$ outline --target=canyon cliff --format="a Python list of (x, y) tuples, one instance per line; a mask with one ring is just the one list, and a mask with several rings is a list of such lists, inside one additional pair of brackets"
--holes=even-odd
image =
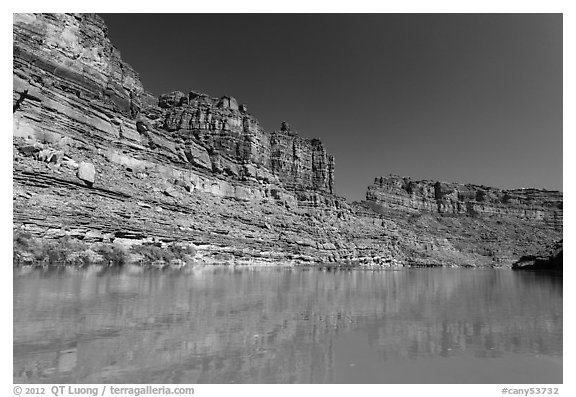
[[(71, 252), (66, 262), (83, 255), (96, 262), (103, 260), (99, 252), (106, 246), (121, 247), (135, 263), (144, 259), (131, 247), (190, 247), (188, 258), (195, 263), (231, 263), (288, 264), (348, 262), (372, 266), (419, 265), (506, 266), (562, 238), (562, 193), (536, 189), (507, 190), (435, 181), (416, 181), (394, 176), (376, 178), (362, 202), (349, 203), (335, 194), (335, 162), (320, 140), (303, 138), (285, 122), (278, 122), (278, 130), (266, 131), (244, 105), (231, 96), (214, 97), (194, 91), (176, 91), (156, 97), (145, 91), (137, 73), (124, 61), (109, 39), (104, 21), (95, 14), (14, 14), (13, 119), (13, 233), (42, 242), (69, 241), (82, 243), (82, 252)], [(30, 263), (39, 258), (22, 243), (14, 253), (17, 263)]]

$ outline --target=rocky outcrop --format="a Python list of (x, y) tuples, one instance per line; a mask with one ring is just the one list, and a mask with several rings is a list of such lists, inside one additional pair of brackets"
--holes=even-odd
[(563, 272), (563, 242), (561, 239), (552, 246), (544, 248), (544, 249), (536, 254), (523, 256), (516, 262), (512, 265), (512, 269), (555, 271)]
[(483, 186), (468, 184), (449, 183), (437, 181), (414, 181), (409, 178), (391, 175), (386, 177), (376, 178), (373, 185), (369, 186), (366, 196), (366, 200), (382, 208), (411, 212), (415, 213), (420, 211), (470, 216), (493, 216), (510, 217), (544, 222), (555, 228), (562, 229), (563, 209), (562, 193), (537, 189), (522, 189), (506, 190)]
[[(562, 236), (562, 193), (537, 190), (501, 190), (475, 186), (423, 181), (415, 182), (399, 177), (380, 178), (369, 188), (366, 201), (350, 204), (334, 194), (334, 159), (319, 140), (301, 137), (284, 121), (276, 131), (265, 131), (247, 107), (230, 96), (214, 97), (193, 91), (168, 93), (155, 98), (145, 91), (134, 69), (121, 60), (119, 51), (110, 43), (103, 20), (94, 14), (14, 14), (13, 157), (13, 218), (15, 234), (24, 233), (27, 241), (66, 241), (65, 247), (83, 246), (88, 252), (113, 252), (111, 245), (125, 252), (144, 252), (133, 247), (191, 246), (197, 263), (222, 263), (295, 264), (328, 262), (361, 264), (375, 267), (405, 265), (432, 266), (505, 266)], [(27, 263), (34, 251), (15, 253), (15, 260)]]
[[(198, 259), (206, 262), (239, 259), (262, 261), (295, 261), (328, 260), (328, 255), (317, 255), (317, 245), (328, 244), (329, 235), (321, 236), (311, 221), (313, 213), (328, 210), (333, 217), (350, 210), (343, 200), (333, 195), (334, 161), (319, 141), (302, 138), (285, 126), (276, 132), (268, 132), (232, 97), (211, 98), (206, 94), (174, 92), (156, 99), (146, 92), (133, 69), (121, 60), (119, 51), (110, 43), (103, 20), (96, 15), (72, 14), (14, 14), (14, 21), (14, 228), (42, 239), (73, 238), (98, 244), (168, 244), (177, 240), (193, 242), (201, 246)], [(282, 154), (283, 146), (289, 147), (289, 157)]]
[(46, 86), (58, 86), (60, 79), (67, 82), (66, 87), (59, 87), (64, 95), (73, 95), (80, 99), (95, 100), (103, 104), (108, 111), (129, 116), (137, 115), (142, 103), (149, 99), (136, 73), (130, 66), (121, 60), (119, 51), (107, 40), (107, 30), (103, 21), (99, 16), (91, 14), (14, 14), (14, 95), (20, 97), (20, 101), (43, 101), (45, 105), (49, 105), (44, 95)]
[(252, 180), (281, 183), (286, 188), (294, 191), (311, 190), (332, 194), (334, 185), (334, 161), (332, 156), (328, 154), (319, 140), (303, 138), (289, 128), (287, 123), (283, 122), (280, 130), (269, 133), (263, 130), (257, 119), (248, 114), (246, 106), (239, 107), (235, 98), (231, 97), (212, 98), (207, 95), (192, 91), (187, 95), (182, 92), (174, 92), (160, 96), (158, 104), (164, 111), (159, 118), (154, 108), (145, 122), (147, 132), (153, 131), (154, 126), (162, 131), (170, 141), (176, 143), (173, 149), (174, 153), (183, 152), (186, 160), (195, 166), (227, 175), (241, 181)]
[(90, 186), (92, 186), (95, 180), (95, 176), (96, 172), (94, 167), (91, 163), (83, 162), (79, 164), (78, 168), (77, 177), (82, 180), (87, 184)]
[(375, 213), (392, 220), (405, 230), (418, 231), (418, 236), (408, 247), (411, 257), (416, 258), (416, 262), (438, 262), (449, 253), (461, 256), (459, 263), (486, 263), (486, 259), (496, 265), (503, 264), (509, 265), (523, 255), (536, 254), (542, 247), (562, 238), (563, 210), (562, 193), (537, 189), (523, 189), (505, 190), (484, 186), (424, 180), (419, 181), (393, 175), (376, 178), (373, 184), (367, 188), (366, 201), (353, 205), (356, 210), (369, 216)]

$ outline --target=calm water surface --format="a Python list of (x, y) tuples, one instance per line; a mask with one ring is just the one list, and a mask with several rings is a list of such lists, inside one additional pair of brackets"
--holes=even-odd
[(212, 267), (199, 267), (180, 271), (139, 271), (135, 269), (116, 271), (14, 271), (14, 382), (23, 383), (327, 383), (562, 383), (562, 279), (537, 274), (488, 269), (415, 269), (392, 271), (322, 271), (314, 269), (263, 269)]

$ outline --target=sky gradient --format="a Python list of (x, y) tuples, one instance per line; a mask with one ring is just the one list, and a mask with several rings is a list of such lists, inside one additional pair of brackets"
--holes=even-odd
[(103, 14), (112, 41), (138, 73), (146, 89), (156, 95), (177, 90), (185, 92), (196, 90), (215, 96), (229, 95), (244, 103), (267, 131), (278, 129), (284, 119), (302, 136), (321, 139), (329, 153), (335, 156), (335, 193), (353, 200), (363, 199), (367, 187), (375, 177), (392, 173), (413, 178), (480, 184), (503, 188), (536, 187), (562, 191), (562, 14), (165, 14)]

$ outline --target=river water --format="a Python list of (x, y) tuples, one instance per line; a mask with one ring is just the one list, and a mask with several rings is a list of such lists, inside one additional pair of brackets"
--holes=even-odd
[(319, 269), (195, 267), (182, 271), (143, 271), (132, 267), (117, 271), (86, 270), (26, 271), (14, 269), (13, 378), (16, 383), (431, 383), (562, 383), (562, 278), (502, 269), (428, 269), (325, 271)]

